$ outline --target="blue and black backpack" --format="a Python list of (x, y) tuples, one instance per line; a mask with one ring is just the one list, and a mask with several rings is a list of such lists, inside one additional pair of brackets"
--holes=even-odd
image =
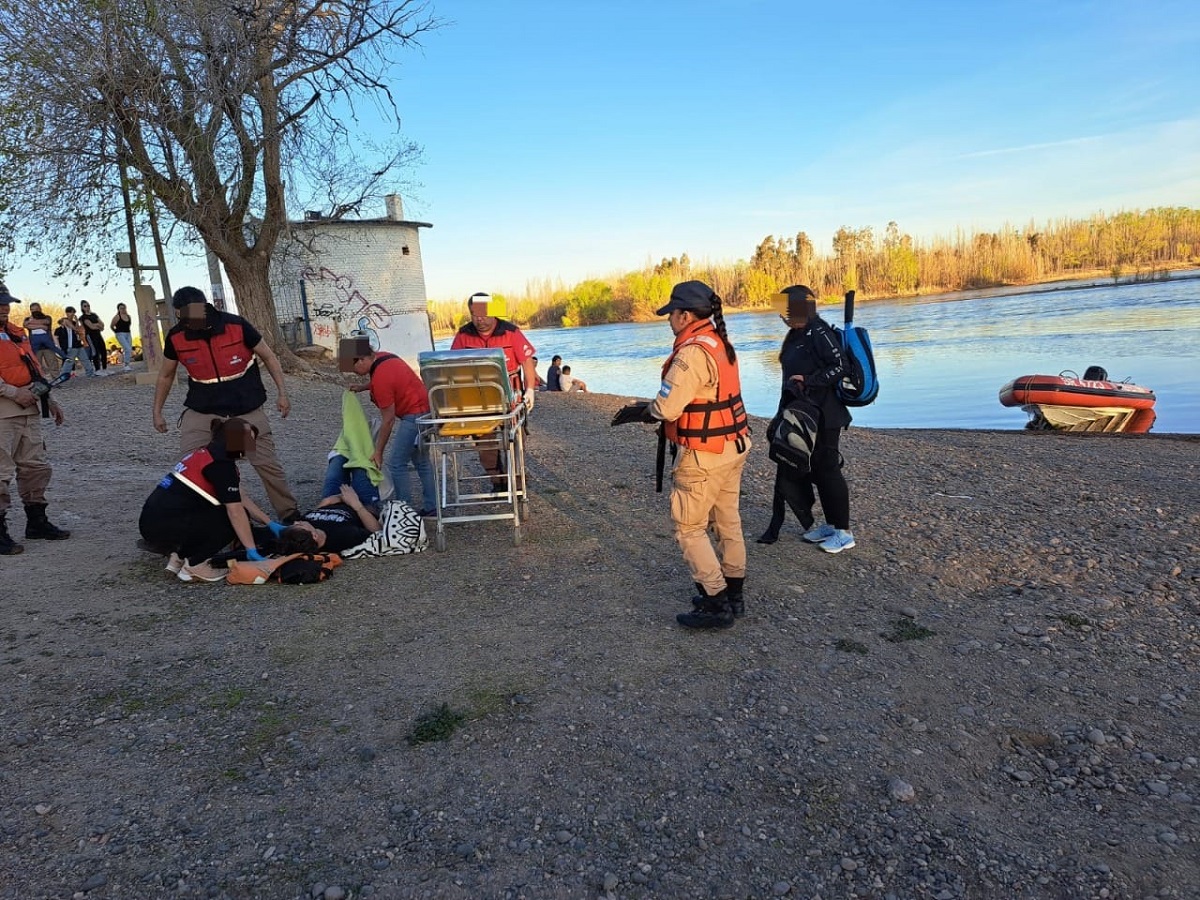
[(831, 326), (839, 341), (848, 372), (836, 386), (837, 397), (848, 407), (862, 407), (873, 403), (878, 394), (879, 385), (870, 337), (866, 329), (853, 324), (853, 315), (855, 291), (851, 290), (845, 294), (844, 327)]

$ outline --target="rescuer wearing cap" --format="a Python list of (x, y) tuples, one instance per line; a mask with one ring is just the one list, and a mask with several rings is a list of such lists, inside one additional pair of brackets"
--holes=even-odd
[(270, 422), (262, 408), (267, 399), (259, 364), (264, 365), (277, 387), (277, 408), (284, 419), (291, 410), (280, 362), (258, 331), (241, 316), (219, 310), (208, 302), (203, 292), (194, 287), (182, 287), (172, 297), (181, 320), (166, 336), (163, 349), (164, 359), (157, 378), (152, 415), (154, 427), (165, 434), (167, 427), (162, 410), (175, 379), (179, 363), (188, 373), (188, 391), (180, 424), (180, 449), (184, 454), (208, 445), (212, 419), (239, 417), (257, 429), (255, 448), (246, 457), (259, 475), (270, 501), (281, 520), (289, 521), (297, 517), (297, 505), (276, 452)]
[[(743, 590), (747, 558), (739, 511), (741, 476), (750, 446), (749, 424), (740, 389), (740, 376), (734, 349), (727, 336), (720, 297), (702, 281), (686, 281), (674, 287), (668, 304), (656, 311), (658, 315), (667, 314), (675, 339), (672, 351), (664, 364), (661, 387), (654, 400), (625, 406), (613, 419), (613, 425), (635, 422), (662, 422), (666, 439), (680, 448), (672, 474), (671, 512), (675, 536), (700, 594), (694, 600), (694, 611), (677, 615), (680, 624), (689, 628), (726, 628), (744, 611)], [(715, 549), (708, 533), (710, 526), (718, 541)]]
[(43, 376), (23, 329), (9, 321), (11, 306), (20, 302), (0, 283), (0, 556), (20, 554), (25, 548), (8, 534), (6, 520), (10, 504), (10, 485), (15, 477), (26, 515), (25, 539), (63, 540), (70, 536), (69, 532), (59, 528), (48, 520), (45, 495), (52, 473), (40, 427), (39, 405), (46, 417), (53, 416), (57, 425), (63, 422), (62, 410), (49, 396), (49, 387)]

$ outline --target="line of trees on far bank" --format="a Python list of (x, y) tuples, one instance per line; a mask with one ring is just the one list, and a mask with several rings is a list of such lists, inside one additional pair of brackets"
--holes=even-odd
[[(833, 237), (831, 254), (818, 253), (808, 234), (802, 231), (791, 237), (766, 236), (749, 259), (726, 264), (693, 264), (686, 254), (637, 271), (583, 281), (570, 287), (546, 282), (531, 284), (523, 297), (507, 297), (509, 319), (528, 327), (576, 326), (647, 320), (665, 303), (674, 284), (694, 277), (711, 285), (730, 309), (763, 309), (780, 288), (797, 283), (808, 284), (825, 299), (838, 299), (852, 288), (863, 298), (897, 297), (1043, 282), (1100, 273), (1113, 277), (1158, 277), (1169, 269), (1200, 264), (1200, 209), (1170, 207), (1106, 215), (1101, 213), (1084, 220), (1060, 219), (1037, 229), (1032, 223), (1023, 230), (1008, 225), (995, 232), (961, 232), (922, 243), (902, 231), (896, 222), (889, 222), (881, 236), (871, 228), (840, 228)], [(455, 330), (467, 320), (463, 301), (429, 303), (434, 331), (444, 333)]]

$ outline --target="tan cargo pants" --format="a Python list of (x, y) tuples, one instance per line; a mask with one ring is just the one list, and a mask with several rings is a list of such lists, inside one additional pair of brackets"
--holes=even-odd
[(40, 425), (40, 415), (33, 413), (0, 418), (0, 513), (7, 512), (11, 505), (10, 485), (16, 476), (20, 497), (24, 503), (46, 503), (45, 492), (51, 479), (52, 469), (47, 460), (46, 448)]
[[(743, 443), (744, 451), (739, 453), (734, 442), (728, 442), (723, 454), (681, 449), (674, 468), (671, 510), (675, 536), (693, 578), (710, 596), (726, 589), (725, 577), (745, 577), (746, 551), (739, 510), (741, 477), (751, 442), (747, 435)], [(716, 538), (715, 548), (708, 533), (710, 526)]]

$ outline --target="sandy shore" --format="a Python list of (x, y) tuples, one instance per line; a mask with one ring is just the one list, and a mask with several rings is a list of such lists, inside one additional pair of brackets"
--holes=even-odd
[[(70, 421), (47, 437), (55, 470), (50, 518), (75, 534), (64, 544), (30, 542), (24, 555), (0, 559), (3, 691), (0, 727), (0, 897), (941, 897), (1200, 897), (1200, 722), (1195, 705), (1200, 604), (1200, 441), (1192, 437), (851, 430), (844, 439), (857, 548), (833, 557), (802, 543), (793, 521), (775, 546), (751, 544), (746, 617), (728, 632), (695, 635), (674, 625), (692, 587), (670, 533), (666, 496), (653, 493), (654, 436), (647, 426), (607, 426), (623, 397), (543, 394), (529, 436), (530, 518), (519, 547), (507, 522), (451, 526), (445, 552), (348, 563), (323, 585), (260, 588), (179, 584), (134, 545), (139, 505), (175, 457), (176, 439), (150, 429), (151, 388), (116, 377), (75, 382), (59, 391)], [(276, 426), (284, 461), (303, 505), (316, 503), (325, 452), (338, 431), (339, 387), (322, 381), (292, 378), (293, 415)], [(749, 539), (767, 524), (772, 470), (760, 441), (747, 468), (741, 511)], [(409, 745), (419, 716), (442, 705), (464, 717), (447, 741)]]

